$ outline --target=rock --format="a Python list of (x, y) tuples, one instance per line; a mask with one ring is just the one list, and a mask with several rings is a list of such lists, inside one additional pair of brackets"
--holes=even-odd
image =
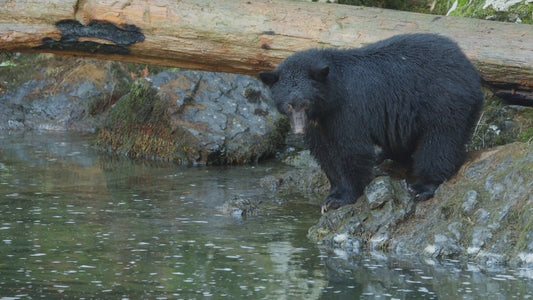
[(363, 248), (363, 243), (361, 239), (351, 236), (349, 236), (344, 243), (343, 248), (344, 250), (350, 254), (356, 254), (360, 253), (362, 248)]
[(239, 219), (246, 216), (256, 215), (259, 211), (259, 206), (261, 202), (260, 200), (254, 200), (243, 198), (239, 196), (235, 196), (228, 200), (222, 205), (216, 208), (218, 211), (224, 214), (232, 216)]
[(480, 250), (492, 236), (491, 232), (487, 228), (481, 227), (475, 226), (477, 227), (472, 228), (472, 236), (470, 245), (467, 250), (468, 255), (473, 255), (477, 254)]
[(461, 229), (463, 225), (461, 222), (451, 222), (447, 227), (448, 230), (453, 236), (457, 242), (461, 241), (462, 238)]
[(11, 130), (18, 129), (67, 130), (75, 129), (75, 123), (85, 117), (87, 109), (87, 105), (82, 102), (87, 98), (78, 97), (79, 95), (75, 91), (80, 87), (77, 85), (71, 86), (59, 93), (51, 95), (42, 91), (44, 86), (48, 86), (53, 83), (43, 80), (39, 81), (31, 79), (13, 91), (5, 94), (0, 98), (0, 103), (3, 103), (4, 108), (0, 114), (0, 119), (5, 121), (0, 123), (0, 129), (7, 129)]
[(328, 191), (330, 186), (326, 176), (319, 168), (309, 168), (307, 169), (297, 169), (279, 174), (269, 175), (260, 180), (260, 186), (269, 188), (272, 192), (283, 193), (300, 193), (306, 195), (319, 194), (323, 194)]
[(390, 237), (389, 232), (388, 234), (387, 230), (383, 230), (372, 236), (369, 241), (368, 244), (369, 249), (372, 251), (380, 250), (381, 251), (387, 249)]
[[(52, 55), (18, 55), (14, 67), (0, 68), (0, 79), (10, 88), (0, 92), (0, 130), (45, 130), (62, 131), (66, 130), (77, 131), (94, 132), (99, 125), (100, 118), (90, 114), (90, 107), (93, 102), (103, 98), (110, 99), (119, 86), (108, 67), (112, 63), (88, 59), (67, 59), (63, 60)], [(23, 81), (17, 84), (16, 80)]]
[(505, 264), (506, 259), (504, 255), (486, 251), (480, 251), (476, 258), (478, 262), (486, 266), (491, 267), (495, 266), (496, 265), (501, 265)]
[[(363, 196), (353, 205), (346, 205), (336, 210), (330, 211), (324, 214), (317, 225), (310, 228), (308, 235), (312, 240), (321, 241), (328, 245), (335, 245), (334, 239), (338, 232), (348, 232), (350, 236), (357, 239), (361, 245), (367, 244), (369, 249), (380, 250), (386, 249), (389, 245), (391, 233), (411, 214), (414, 212), (414, 198), (409, 194), (406, 183), (402, 181), (394, 181), (387, 177), (378, 177), (370, 183)], [(380, 194), (385, 198), (378, 199)]]
[(478, 203), (477, 198), (477, 192), (473, 190), (469, 190), (471, 191), (468, 191), (463, 200), (462, 208), (462, 212), (466, 215), (468, 215), (472, 213), (476, 207)]
[[(139, 86), (138, 90), (132, 91), (119, 100), (113, 109), (118, 111), (114, 114), (101, 137), (99, 144), (104, 148), (113, 147), (113, 150), (137, 157), (155, 156), (181, 163), (198, 165), (211, 164), (237, 164), (253, 162), (273, 155), (276, 149), (283, 141), (287, 128), (285, 120), (269, 103), (269, 92), (260, 81), (250, 76), (192, 71), (181, 71), (177, 72), (163, 72), (145, 79)], [(123, 126), (125, 118), (131, 121), (131, 115), (139, 114), (139, 110), (149, 112), (146, 116), (137, 116), (130, 126)], [(136, 94), (143, 95), (148, 98), (136, 105)], [(157, 142), (163, 145), (158, 148), (151, 147), (151, 143)]]
[[(533, 145), (522, 143), (514, 143), (479, 153), (464, 165), (455, 177), (440, 186), (433, 199), (415, 204), (406, 192), (405, 181), (383, 177), (376, 178), (365, 191), (365, 195), (354, 204), (345, 206), (336, 211), (328, 211), (323, 215), (318, 223), (309, 230), (309, 238), (333, 249), (339, 245), (331, 241), (336, 233), (343, 232), (343, 240), (355, 238), (362, 242), (360, 251), (390, 251), (399, 256), (411, 257), (415, 255), (432, 258), (469, 259), (483, 265), (492, 266), (503, 264), (523, 265), (533, 263), (533, 245), (531, 239), (533, 232), (533, 197), (531, 191), (533, 187)], [(354, 230), (348, 230), (349, 224), (357, 224)]]
[(390, 177), (379, 177), (366, 187), (365, 193), (364, 193), (366, 201), (367, 201), (371, 210), (381, 207), (386, 201), (392, 200), (393, 196), (393, 192), (392, 185)]
[(299, 152), (292, 155), (289, 155), (282, 160), (285, 163), (292, 166), (299, 168), (310, 168), (319, 169), (320, 167), (316, 161), (311, 155), (309, 150), (304, 150)]
[(490, 213), (486, 210), (482, 208), (476, 211), (476, 224), (481, 225), (487, 225), (490, 220)]
[(447, 258), (451, 258), (459, 256), (463, 251), (455, 242), (453, 239), (444, 234), (435, 234), (434, 237), (435, 248), (438, 249), (433, 255), (434, 257)]

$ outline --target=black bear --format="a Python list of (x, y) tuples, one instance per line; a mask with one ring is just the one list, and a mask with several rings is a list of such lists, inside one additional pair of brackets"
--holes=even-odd
[(295, 53), (287, 58), (272, 72), (260, 72), (260, 79), (270, 87), (277, 109), (289, 117), (293, 131), (298, 134), (304, 134), (304, 139), (330, 181), (331, 189), (322, 206), (323, 210), (333, 209), (356, 201), (372, 178), (372, 169), (378, 158), (376, 149), (380, 148), (383, 157), (398, 161), (411, 163), (413, 174), (419, 179), (408, 187), (418, 200), (426, 200), (432, 197), (437, 187), (456, 172), (464, 161), (466, 152), (465, 146), (469, 141), (483, 105), (483, 97), (480, 78), (475, 68), (454, 42), (447, 38), (433, 34), (408, 34), (396, 36), (358, 49), (312, 49)]

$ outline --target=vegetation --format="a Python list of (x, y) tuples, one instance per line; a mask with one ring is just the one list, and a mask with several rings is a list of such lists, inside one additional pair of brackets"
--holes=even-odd
[(513, 22), (533, 24), (533, 3), (530, 1), (525, 1), (512, 5), (505, 11), (498, 11), (491, 5), (486, 6), (486, 0), (460, 0), (456, 1), (448, 0), (414, 0), (410, 1), (394, 0), (339, 0), (338, 3), (342, 4), (384, 8), (398, 10), (431, 14), (459, 16), (473, 18), (509, 22)]
[(411, 1), (393, 0), (339, 0), (338, 3), (343, 4), (360, 6), (375, 7), (383, 8), (406, 11), (426, 13), (441, 14), (445, 14), (451, 5), (451, 1), (438, 1), (416, 0)]
[(485, 102), (485, 107), (475, 129), (471, 144), (469, 146), (469, 150), (480, 150), (510, 143), (517, 141), (524, 142), (531, 142), (533, 138), (533, 108), (529, 107), (510, 106), (497, 97), (487, 94)]

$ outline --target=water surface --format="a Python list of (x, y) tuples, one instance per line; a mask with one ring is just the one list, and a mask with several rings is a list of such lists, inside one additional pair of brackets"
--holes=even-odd
[[(258, 185), (262, 177), (288, 167), (275, 163), (238, 167), (185, 167), (162, 163), (137, 161), (100, 154), (91, 147), (91, 138), (65, 134), (32, 132), (0, 135), (0, 299), (27, 299), (31, 298), (66, 299), (354, 299), (362, 298), (399, 299), (479, 299), (531, 298), (533, 294), (531, 269), (505, 269), (489, 272), (455, 262), (404, 262), (380, 255), (369, 255), (347, 259), (343, 253), (325, 254), (306, 238), (307, 229), (319, 220), (319, 207), (316, 200), (296, 195), (281, 199)], [(225, 202), (236, 197), (261, 203), (256, 214), (243, 217), (219, 209)]]

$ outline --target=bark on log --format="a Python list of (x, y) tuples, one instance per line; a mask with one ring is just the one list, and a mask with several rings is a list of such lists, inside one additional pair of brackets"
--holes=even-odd
[(533, 100), (533, 25), (504, 23), (455, 17), (438, 16), (371, 8), (314, 3), (255, 0), (246, 1), (224, 0), (211, 1), (207, 0), (124, 0), (110, 1), (88, 0), (0, 0), (3, 12), (0, 16), (0, 52), (49, 52), (61, 55), (82, 56), (112, 60), (118, 60), (203, 70), (250, 74), (255, 75), (261, 70), (271, 70), (284, 58), (293, 52), (313, 47), (359, 47), (397, 34), (419, 32), (439, 33), (455, 40), (474, 63), (486, 81), (504, 95), (529, 102)]

